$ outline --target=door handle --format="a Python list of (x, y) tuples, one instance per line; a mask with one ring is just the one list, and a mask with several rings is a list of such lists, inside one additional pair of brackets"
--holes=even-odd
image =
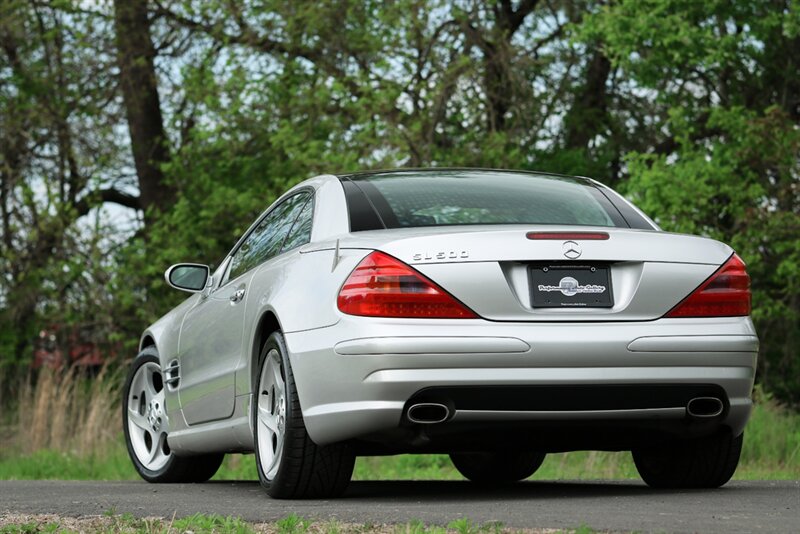
[(245, 289), (242, 288), (237, 290), (230, 296), (230, 299), (231, 303), (236, 303), (242, 300), (245, 295)]

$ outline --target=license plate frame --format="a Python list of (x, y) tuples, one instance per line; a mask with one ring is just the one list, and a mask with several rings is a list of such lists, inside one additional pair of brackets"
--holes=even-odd
[(536, 309), (547, 308), (575, 308), (579, 309), (592, 308), (610, 308), (614, 306), (613, 289), (611, 283), (611, 266), (607, 264), (584, 263), (575, 264), (538, 263), (529, 265), (528, 270), (528, 276), (532, 308)]

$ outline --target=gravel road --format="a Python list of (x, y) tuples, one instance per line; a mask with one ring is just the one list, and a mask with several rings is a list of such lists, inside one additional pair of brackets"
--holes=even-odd
[(800, 532), (800, 481), (761, 481), (733, 482), (718, 490), (654, 491), (636, 481), (598, 482), (528, 482), (501, 489), (482, 489), (467, 482), (413, 482), (407, 481), (353, 482), (344, 497), (337, 500), (281, 501), (269, 499), (255, 482), (213, 482), (195, 485), (153, 485), (140, 482), (0, 481), (0, 512), (41, 514), (52, 513), (72, 517), (101, 514), (110, 510), (137, 516), (180, 517), (197, 513), (214, 513), (241, 517), (249, 521), (272, 521), (293, 513), (311, 519), (336, 519), (342, 522), (403, 523), (418, 519), (430, 524), (443, 524), (465, 517), (479, 524), (496, 521), (511, 527), (575, 528), (583, 524), (599, 530), (678, 532)]

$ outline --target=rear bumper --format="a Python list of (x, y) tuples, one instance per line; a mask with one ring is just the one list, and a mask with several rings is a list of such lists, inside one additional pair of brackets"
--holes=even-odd
[[(556, 395), (572, 388), (589, 388), (584, 404), (525, 402), (516, 410), (513, 399), (506, 404), (473, 402), (456, 407), (447, 422), (427, 426), (425, 433), (446, 433), (448, 428), (461, 432), (485, 424), (502, 424), (513, 427), (567, 423), (573, 430), (606, 423), (644, 429), (666, 424), (674, 432), (712, 432), (726, 426), (736, 435), (742, 431), (750, 414), (758, 342), (750, 318), (668, 319), (637, 323), (499, 323), (481, 320), (436, 320), (372, 319), (347, 316), (334, 326), (285, 335), (308, 433), (319, 444), (363, 438), (381, 441), (381, 435), (397, 437), (396, 428), (410, 429), (404, 415), (409, 401), (425, 389), (464, 388), (477, 392), (482, 388), (508, 387), (555, 388)], [(724, 395), (725, 411), (713, 420), (691, 425), (677, 397), (659, 399), (661, 392), (678, 385), (716, 387)], [(618, 407), (603, 401), (603, 388), (624, 385), (652, 390), (654, 402), (626, 402)], [(592, 388), (599, 393), (596, 405), (591, 402)]]

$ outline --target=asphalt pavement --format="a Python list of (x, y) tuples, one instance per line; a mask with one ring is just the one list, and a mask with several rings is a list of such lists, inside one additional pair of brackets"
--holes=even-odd
[(718, 490), (653, 490), (636, 481), (556, 482), (532, 481), (500, 489), (489, 489), (458, 481), (395, 481), (353, 482), (344, 497), (334, 500), (276, 501), (265, 495), (257, 482), (214, 482), (192, 485), (155, 485), (141, 482), (33, 481), (0, 481), (0, 513), (53, 514), (76, 517), (109, 513), (130, 513), (138, 517), (181, 517), (198, 513), (214, 513), (257, 522), (273, 521), (294, 513), (304, 518), (354, 523), (402, 523), (417, 520), (430, 524), (445, 525), (455, 519), (468, 518), (478, 525), (496, 521), (515, 528), (576, 528), (585, 524), (597, 530), (659, 532), (800, 532), (800, 481), (735, 481)]

